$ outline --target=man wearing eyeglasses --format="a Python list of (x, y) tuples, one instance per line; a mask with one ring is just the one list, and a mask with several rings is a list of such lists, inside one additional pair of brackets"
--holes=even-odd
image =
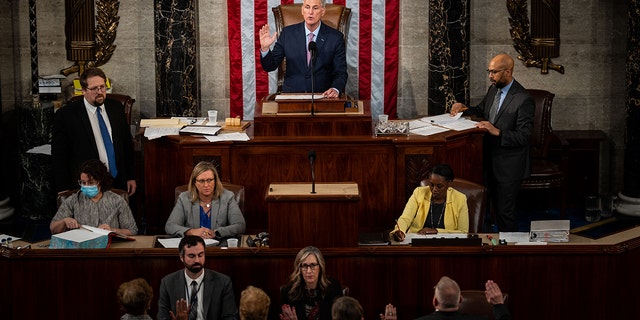
[[(489, 187), (498, 230), (505, 232), (517, 231), (516, 215), (515, 211), (517, 197), (522, 179), (527, 178), (530, 174), (529, 138), (531, 134), (534, 119), (535, 105), (533, 100), (524, 87), (513, 78), (514, 60), (508, 55), (503, 53), (497, 55), (490, 61), (487, 72), (491, 85), (483, 100), (476, 106), (469, 109), (464, 113), (481, 117), (487, 121), (480, 121), (476, 126), (487, 131), (483, 140), (483, 174), (485, 182)], [(461, 103), (454, 103), (450, 111), (453, 116), (466, 107)]]
[(89, 68), (81, 75), (80, 80), (84, 99), (70, 103), (56, 112), (53, 125), (52, 148), (53, 170), (56, 191), (67, 190), (77, 188), (75, 170), (84, 162), (91, 159), (100, 159), (107, 167), (114, 180), (113, 187), (125, 190), (132, 196), (136, 190), (136, 183), (134, 173), (134, 153), (131, 132), (122, 106), (117, 102), (106, 97), (106, 75), (100, 68)]

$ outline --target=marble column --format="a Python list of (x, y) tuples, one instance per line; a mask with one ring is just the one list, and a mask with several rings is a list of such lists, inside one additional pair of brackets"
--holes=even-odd
[(30, 149), (50, 143), (54, 111), (53, 103), (46, 102), (35, 108), (32, 103), (26, 103), (18, 107), (18, 114), (21, 169), (20, 189), (21, 215), (27, 220), (49, 221), (56, 212), (56, 202), (51, 169), (51, 155), (40, 153), (26, 153)]
[(198, 116), (199, 91), (198, 78), (197, 35), (196, 21), (197, 15), (197, 0), (155, 0), (155, 45), (156, 67), (156, 117), (183, 116)]
[(470, 97), (468, 80), (469, 76), (470, 20), (470, 0), (429, 0), (429, 7), (429, 80), (429, 98), (428, 113), (432, 115), (444, 113), (456, 100), (468, 104)]
[(626, 111), (626, 133), (624, 167), (624, 183), (623, 190), (619, 195), (619, 203), (616, 209), (619, 212), (627, 215), (640, 216), (640, 0), (630, 0), (629, 5), (628, 15), (627, 52), (626, 76), (627, 84)]

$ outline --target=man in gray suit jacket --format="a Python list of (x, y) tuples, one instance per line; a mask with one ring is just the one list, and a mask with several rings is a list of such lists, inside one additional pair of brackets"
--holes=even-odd
[(188, 315), (188, 319), (208, 320), (229, 319), (238, 319), (238, 312), (233, 291), (231, 279), (226, 275), (204, 268), (205, 260), (205, 244), (203, 238), (196, 236), (185, 236), (179, 243), (180, 258), (186, 268), (165, 276), (161, 281), (159, 297), (159, 305), (157, 319), (169, 319), (176, 318), (183, 319)]
[[(507, 54), (498, 54), (490, 62), (487, 71), (492, 84), (484, 98), (478, 105), (464, 112), (489, 119), (486, 121), (480, 121), (476, 127), (487, 130), (483, 142), (483, 173), (485, 182), (489, 188), (498, 229), (506, 232), (517, 231), (516, 214), (515, 210), (517, 197), (522, 179), (527, 178), (530, 174), (529, 140), (533, 126), (535, 109), (534, 101), (523, 86), (516, 81), (513, 77), (514, 60)], [(460, 103), (455, 103), (451, 109), (451, 114), (454, 115), (466, 106)]]

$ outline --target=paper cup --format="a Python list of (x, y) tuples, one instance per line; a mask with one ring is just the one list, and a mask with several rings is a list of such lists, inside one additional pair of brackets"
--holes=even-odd
[(208, 122), (211, 123), (217, 123), (217, 117), (218, 111), (216, 110), (209, 110), (208, 113), (208, 118), (209, 118)]
[(226, 240), (229, 248), (233, 248), (238, 247), (238, 239), (234, 238), (230, 238)]

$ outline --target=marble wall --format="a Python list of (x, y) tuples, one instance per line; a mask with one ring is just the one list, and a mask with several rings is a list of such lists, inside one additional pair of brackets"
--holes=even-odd
[[(621, 188), (624, 121), (627, 1), (574, 0), (561, 2), (560, 56), (552, 61), (565, 67), (565, 75), (552, 71), (545, 75), (535, 68), (527, 68), (517, 61), (514, 75), (525, 87), (549, 90), (556, 94), (553, 113), (553, 129), (598, 129), (604, 131), (609, 137), (603, 157), (603, 191), (616, 191)], [(115, 42), (117, 47), (111, 60), (101, 68), (112, 78), (115, 92), (125, 92), (136, 99), (133, 118), (155, 116), (157, 89), (155, 84), (156, 70), (154, 58), (154, 0), (120, 1), (120, 24)], [(428, 64), (429, 0), (402, 0), (400, 4), (400, 49), (398, 99), (398, 115), (403, 119), (428, 112)], [(219, 109), (219, 119), (229, 114), (229, 73), (226, 0), (198, 0), (197, 4), (199, 73), (201, 108), (202, 116), (209, 109)], [(28, 1), (6, 0), (0, 2), (0, 77), (3, 112), (15, 108), (18, 102), (29, 99), (30, 79)], [(502, 51), (516, 56), (510, 36), (506, 1), (474, 0), (470, 2), (470, 42), (469, 89), (471, 102), (476, 103), (484, 95), (489, 84), (485, 70), (490, 57)], [(37, 1), (39, 65), (40, 75), (55, 74), (72, 63), (66, 60), (64, 46), (64, 0)]]

